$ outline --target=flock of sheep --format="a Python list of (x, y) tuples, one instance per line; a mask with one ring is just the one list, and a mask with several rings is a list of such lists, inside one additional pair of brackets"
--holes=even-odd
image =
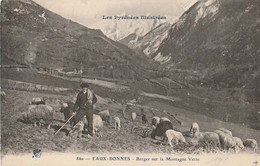
[[(191, 124), (190, 132), (192, 138), (188, 140), (190, 141), (188, 143), (193, 145), (202, 144), (212, 145), (214, 147), (223, 148), (221, 149), (226, 150), (233, 149), (236, 153), (240, 150), (247, 149), (251, 149), (255, 152), (257, 152), (257, 141), (253, 139), (247, 139), (242, 142), (240, 138), (232, 136), (232, 132), (224, 128), (218, 128), (220, 129), (213, 131), (215, 132), (200, 132), (198, 123), (195, 122)], [(186, 141), (182, 133), (178, 131), (173, 130), (173, 128), (172, 124), (169, 119), (165, 118), (160, 118), (156, 116), (152, 118), (152, 124), (154, 129), (151, 135), (151, 137), (155, 139), (155, 136), (159, 136), (163, 137), (163, 140), (168, 140), (169, 146), (173, 147), (172, 143), (173, 139), (176, 144), (181, 143), (186, 143)]]
[[(256, 152), (257, 150), (257, 144), (256, 140), (252, 139), (247, 139), (242, 142), (240, 138), (232, 136), (232, 132), (226, 129), (221, 128), (212, 132), (202, 132), (200, 131), (198, 123), (192, 123), (190, 129), (188, 138), (179, 131), (174, 130), (172, 122), (166, 117), (162, 117), (154, 116), (151, 120), (152, 129), (150, 133), (152, 139), (156, 139), (156, 137), (161, 137), (162, 141), (167, 141), (172, 148), (173, 146), (172, 142), (174, 141), (176, 146), (179, 143), (187, 144), (191, 145), (206, 144), (226, 150), (232, 149), (236, 152), (245, 148), (249, 148)], [(49, 129), (54, 119), (53, 109), (51, 106), (47, 105), (39, 98), (33, 98), (32, 102), (27, 111), (23, 113), (23, 121), (34, 123), (36, 127), (38, 123), (41, 127), (42, 123), (48, 124)], [(113, 117), (114, 121), (114, 125), (115, 129), (119, 130), (121, 129), (120, 118), (117, 116), (111, 116), (109, 110), (104, 110), (93, 115), (93, 133), (97, 133), (98, 136), (102, 137), (102, 129), (104, 124), (110, 124), (110, 118)], [(60, 111), (64, 116), (65, 121), (68, 121), (71, 116), (72, 116), (74, 103), (70, 102), (62, 104)], [(78, 133), (78, 137), (81, 137), (83, 131), (87, 125), (87, 121), (84, 117), (74, 128)], [(137, 116), (136, 112), (131, 112), (131, 119), (133, 122), (136, 121)], [(142, 122), (147, 124), (148, 122), (146, 115), (142, 112)], [(123, 110), (123, 117), (125, 117), (125, 110)]]

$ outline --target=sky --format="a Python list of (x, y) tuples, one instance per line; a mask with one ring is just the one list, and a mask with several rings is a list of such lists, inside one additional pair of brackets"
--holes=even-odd
[(86, 26), (89, 26), (97, 22), (102, 21), (102, 16), (112, 16), (119, 15), (125, 12), (129, 15), (137, 16), (142, 15), (146, 15), (148, 14), (152, 16), (173, 16), (178, 17), (184, 12), (186, 8), (192, 4), (193, 4), (198, 0), (32, 0), (35, 2), (51, 11), (52, 11), (66, 18), (70, 19), (79, 23)]

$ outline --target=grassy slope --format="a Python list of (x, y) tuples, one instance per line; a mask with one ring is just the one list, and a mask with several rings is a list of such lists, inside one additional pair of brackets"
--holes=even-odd
[[(64, 119), (61, 113), (56, 112), (54, 126), (51, 130), (36, 128), (31, 125), (25, 124), (17, 121), (22, 112), (26, 111), (31, 98), (36, 96), (54, 98), (58, 98), (61, 100), (69, 100), (68, 96), (51, 95), (17, 91), (7, 90), (7, 99), (5, 103), (3, 103), (2, 110), (2, 148), (4, 154), (11, 153), (17, 153), (30, 152), (34, 148), (40, 148), (45, 151), (57, 151), (80, 152), (120, 152), (124, 153), (131, 152), (147, 152), (151, 151), (147, 147), (154, 149), (156, 149), (156, 145), (151, 144), (148, 138), (144, 139), (135, 132), (131, 135), (131, 123), (129, 120), (130, 116), (130, 112), (127, 113), (127, 120), (123, 119), (121, 115), (118, 111), (120, 109), (119, 105), (103, 103), (103, 106), (97, 106), (101, 109), (107, 108), (111, 108), (111, 114), (119, 116), (121, 119), (122, 130), (120, 132), (113, 129), (113, 125), (105, 126), (102, 138), (90, 140), (84, 139), (80, 140), (66, 136), (63, 129), (58, 135), (54, 136), (54, 132), (63, 124), (60, 121)], [(158, 152), (163, 152), (165, 148), (157, 149)], [(140, 121), (136, 123), (140, 126)], [(137, 140), (132, 142), (128, 140)], [(119, 132), (121, 136), (117, 136)]]
[[(109, 100), (101, 100), (103, 101), (96, 106), (100, 110), (109, 108), (112, 116), (119, 116), (121, 120), (121, 131), (118, 131), (113, 128), (113, 119), (111, 124), (104, 127), (102, 138), (97, 138), (96, 136), (90, 140), (86, 138), (78, 139), (76, 137), (76, 133), (69, 137), (65, 135), (66, 131), (70, 126), (66, 126), (59, 134), (54, 135), (55, 131), (63, 124), (63, 115), (57, 111), (55, 114), (55, 120), (52, 128), (48, 130), (45, 128), (36, 128), (31, 124), (25, 124), (17, 120), (21, 117), (21, 113), (27, 110), (28, 104), (32, 97), (40, 97), (60, 99), (62, 102), (71, 98), (66, 96), (43, 94), (10, 90), (6, 90), (7, 94), (6, 101), (2, 105), (2, 115), (1, 119), (2, 131), (2, 149), (3, 155), (15, 153), (15, 154), (28, 152), (29, 154), (34, 148), (39, 148), (46, 152), (51, 152), (55, 151), (62, 152), (84, 152), (109, 153), (113, 152), (126, 153), (171, 153), (171, 150), (169, 146), (161, 146), (151, 142), (150, 137), (142, 138), (140, 134), (142, 133), (142, 127), (149, 128), (148, 125), (141, 124), (141, 113), (139, 108), (132, 108), (126, 112), (126, 119), (123, 118), (119, 110), (121, 108), (119, 104), (115, 103), (107, 102)], [(181, 126), (174, 122), (175, 129), (185, 132), (189, 130), (189, 126), (191, 122), (196, 121), (200, 124), (202, 131), (211, 131), (220, 127), (224, 127), (230, 129), (234, 135), (244, 139), (248, 137), (256, 139), (259, 143), (259, 131), (251, 129), (241, 125), (231, 123), (227, 123), (193, 112), (184, 109), (180, 109), (157, 100), (155, 100), (145, 104), (154, 108), (163, 109), (173, 114), (177, 114), (178, 118), (184, 121), (184, 125)], [(173, 148), (180, 153), (187, 151), (191, 153), (196, 150), (188, 146), (184, 146), (181, 144)], [(138, 116), (133, 133), (131, 133), (132, 125), (130, 118), (131, 111), (136, 111)], [(163, 111), (153, 111), (158, 117), (167, 116)], [(150, 120), (153, 115), (151, 111), (145, 110), (150, 124)]]
[[(173, 106), (180, 108), (185, 109), (192, 112), (201, 113), (209, 117), (217, 119), (223, 121), (226, 113), (230, 115), (229, 122), (242, 124), (244, 123), (245, 125), (255, 129), (260, 129), (259, 122), (258, 108), (260, 107), (259, 103), (248, 103), (241, 99), (241, 95), (239, 93), (237, 94), (231, 89), (222, 89), (221, 91), (211, 90), (204, 88), (199, 88), (195, 89), (174, 89), (169, 92), (169, 95), (174, 96), (181, 98), (181, 101), (174, 102)], [(137, 94), (140, 92), (158, 93), (159, 94), (165, 95), (165, 90), (160, 87), (149, 84), (149, 82), (134, 82), (125, 84), (132, 89), (129, 91), (125, 91), (118, 93), (111, 89), (105, 88), (91, 84), (91, 88), (96, 93), (103, 97), (107, 97), (119, 101), (122, 99), (124, 100), (129, 99), (136, 99), (139, 97), (139, 101), (144, 103), (152, 99), (141, 97)], [(17, 72), (16, 70), (12, 69), (2, 69), (2, 78), (11, 79), (21, 81), (41, 84), (75, 89), (76, 91), (79, 87), (80, 82), (75, 82), (62, 79), (46, 75), (38, 74), (34, 71), (25, 69), (21, 72)]]

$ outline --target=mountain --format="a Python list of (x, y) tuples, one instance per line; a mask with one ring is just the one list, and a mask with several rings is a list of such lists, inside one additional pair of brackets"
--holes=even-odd
[(118, 15), (118, 16), (127, 17), (138, 17), (138, 19), (120, 19), (120, 20), (112, 18), (113, 19), (105, 19), (98, 22), (90, 26), (91, 28), (96, 29), (100, 29), (106, 36), (115, 41), (120, 41), (120, 40), (124, 43), (124, 40), (128, 41), (126, 42), (125, 43), (129, 43), (130, 41), (134, 41), (143, 36), (151, 30), (153, 29), (162, 23), (166, 22), (167, 21), (171, 21), (172, 23), (172, 17), (171, 19), (167, 17), (165, 18), (167, 19), (141, 19), (140, 16), (134, 16), (130, 15), (125, 12), (123, 13)]
[(50, 68), (61, 69), (64, 71), (69, 71), (80, 70), (82, 63), (83, 69), (83, 73), (92, 76), (111, 77), (115, 78), (132, 79), (137, 77), (142, 78), (142, 73), (144, 73), (146, 67), (150, 69), (152, 65), (145, 55), (133, 51), (123, 44), (116, 42), (108, 38), (99, 30), (90, 29), (70, 20), (64, 18), (44, 8), (30, 0), (4, 0), (2, 3), (1, 23), (2, 29), (2, 63), (5, 64), (14, 63), (27, 65), (34, 68), (46, 70)]
[[(140, 37), (137, 41), (128, 43), (128, 46), (133, 49), (136, 49), (142, 52), (146, 55), (151, 58), (151, 54), (152, 55), (158, 50), (161, 43), (168, 37), (171, 26), (171, 24), (167, 22), (166, 22), (159, 25), (150, 31), (142, 37)], [(158, 61), (162, 61), (162, 60), (154, 58), (154, 60)], [(121, 40), (120, 42), (122, 42)]]
[[(137, 50), (143, 53), (149, 57), (155, 52), (157, 51), (160, 44), (167, 36), (171, 24), (177, 20), (177, 17), (171, 16), (173, 17), (166, 16), (167, 19), (153, 19), (141, 20), (140, 18), (136, 20), (128, 20), (130, 19), (122, 20), (103, 20), (91, 26), (92, 28), (99, 29), (108, 37), (125, 45), (132, 49)], [(124, 13), (119, 16), (128, 16)]]
[(175, 24), (171, 28), (168, 36), (161, 44), (156, 52), (151, 57), (158, 60), (167, 69), (172, 77), (177, 75), (186, 81), (191, 82), (196, 82), (202, 85), (208, 84), (210, 86), (219, 87), (251, 89), (256, 89), (259, 93), (260, 77), (260, 55), (260, 21), (259, 17), (260, 13), (259, 9), (260, 5), (259, 0), (200, 0), (185, 12)]

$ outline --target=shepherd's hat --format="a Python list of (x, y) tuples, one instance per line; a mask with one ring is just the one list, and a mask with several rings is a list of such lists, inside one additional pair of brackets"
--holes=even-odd
[(90, 86), (86, 83), (81, 83), (80, 87), (83, 88), (88, 88)]

